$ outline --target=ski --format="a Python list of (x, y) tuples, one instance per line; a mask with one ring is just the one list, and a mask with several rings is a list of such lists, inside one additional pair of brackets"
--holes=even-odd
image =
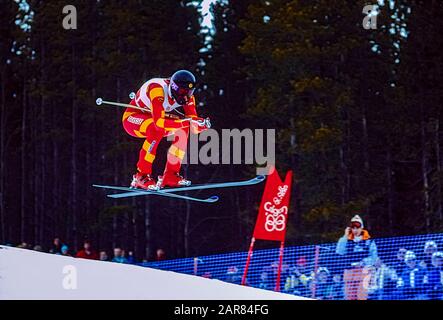
[[(133, 192), (143, 192), (143, 195), (147, 195), (152, 194), (157, 196), (161, 196), (180, 199), (183, 200), (187, 200), (199, 202), (209, 203), (213, 203), (218, 201), (220, 197), (216, 196), (212, 196), (208, 198), (204, 199), (187, 196), (174, 194), (175, 193), (164, 193), (156, 191), (150, 191), (146, 190), (134, 189), (123, 187), (108, 186), (102, 185), (93, 185), (94, 187), (106, 189), (125, 191), (130, 190)], [(113, 197), (120, 194), (110, 194), (112, 195), (107, 195), (107, 197), (114, 198), (116, 197)], [(120, 198), (125, 198), (123, 197), (117, 197)]]
[[(128, 192), (116, 194), (108, 195), (108, 197), (115, 198), (123, 198), (137, 196), (149, 195), (149, 194), (169, 196), (175, 192), (188, 191), (210, 189), (224, 188), (245, 186), (257, 184), (262, 182), (265, 180), (265, 176), (257, 176), (254, 178), (249, 180), (233, 182), (216, 183), (196, 185), (187, 187), (181, 187), (175, 188), (163, 189), (156, 191), (152, 191), (136, 189), (125, 187), (113, 186), (93, 185), (94, 187), (115, 190), (124, 191), (128, 191)], [(207, 202), (212, 202), (207, 200), (216, 196), (214, 196), (207, 199), (199, 199), (200, 201)], [(174, 194), (176, 196), (181, 197), (185, 197), (185, 196)], [(216, 201), (212, 200), (213, 203), (218, 200), (218, 196)]]

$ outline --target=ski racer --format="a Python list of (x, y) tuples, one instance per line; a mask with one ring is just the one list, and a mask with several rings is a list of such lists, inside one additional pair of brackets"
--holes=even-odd
[[(196, 110), (196, 104), (194, 93), (196, 82), (195, 76), (188, 70), (179, 70), (169, 78), (153, 78), (144, 83), (129, 104), (145, 109), (146, 111), (128, 108), (124, 112), (122, 120), (125, 131), (131, 136), (145, 139), (139, 154), (136, 173), (132, 177), (131, 187), (149, 190), (157, 190), (164, 187), (172, 187), (189, 186), (191, 182), (180, 175), (181, 164), (186, 151), (189, 132), (197, 134), (209, 128), (209, 120), (198, 117)], [(156, 150), (161, 140), (168, 135), (174, 135), (173, 141), (168, 151), (166, 164), (163, 175), (158, 177), (158, 182), (152, 175), (152, 166), (156, 156)], [(179, 107), (183, 107), (185, 118), (180, 119), (170, 113)]]

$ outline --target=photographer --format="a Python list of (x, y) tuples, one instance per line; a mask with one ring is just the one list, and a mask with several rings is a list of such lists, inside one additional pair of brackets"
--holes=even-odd
[(350, 224), (345, 230), (344, 234), (337, 243), (336, 252), (341, 258), (344, 269), (343, 278), (345, 285), (345, 300), (366, 300), (368, 296), (368, 286), (370, 278), (370, 275), (367, 267), (374, 265), (374, 263), (377, 257), (377, 248), (375, 242), (371, 240), (368, 231), (363, 229), (364, 227), (362, 219), (359, 215), (355, 215), (351, 220)]

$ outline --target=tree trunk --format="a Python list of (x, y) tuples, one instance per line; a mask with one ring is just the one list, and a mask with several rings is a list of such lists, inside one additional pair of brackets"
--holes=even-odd
[[(186, 215), (183, 236), (184, 234), (184, 245), (185, 257), (189, 257), (189, 251), (190, 245), (189, 247), (190, 239), (190, 226), (191, 206), (190, 201), (186, 200), (185, 202), (186, 210)], [(186, 165), (185, 168), (185, 176), (187, 176), (188, 165)], [(188, 191), (184, 194), (189, 195)]]
[[(131, 238), (132, 232), (133, 215), (132, 212), (126, 212), (125, 215), (124, 227), (125, 235), (125, 248), (134, 248), (134, 244)], [(128, 162), (127, 157), (127, 153), (128, 152), (124, 151), (123, 156), (123, 165), (121, 169), (120, 167), (120, 171), (126, 172), (125, 170), (127, 167)]]
[[(429, 173), (428, 165), (429, 165), (427, 149), (426, 140), (426, 123), (423, 115), (422, 117), (421, 124), (421, 146), (422, 150), (421, 157), (422, 170), (423, 192), (423, 210), (426, 226), (426, 232), (430, 231), (431, 222), (430, 215), (430, 205), (429, 186), (428, 171)], [(423, 108), (420, 109), (423, 110)]]
[[(291, 150), (290, 161), (290, 167), (293, 171), (294, 169), (293, 186), (291, 189), (291, 198), (292, 206), (294, 209), (291, 220), (292, 220), (291, 224), (296, 228), (300, 227), (301, 217), (301, 212), (300, 208), (301, 204), (301, 193), (297, 181), (298, 180), (294, 178), (300, 173), (298, 171), (299, 165), (297, 149), (297, 141), (294, 110), (295, 110), (294, 102), (292, 96), (291, 97), (291, 114), (290, 125), (292, 133), (291, 132), (290, 141)], [(247, 237), (246, 235), (244, 238), (246, 242), (245, 244), (248, 245), (249, 241), (249, 233)]]
[[(65, 223), (61, 217), (60, 211), (61, 207), (60, 205), (61, 193), (60, 179), (56, 178), (60, 176), (59, 161), (59, 147), (57, 141), (53, 139), (53, 170), (52, 175), (55, 177), (53, 186), (53, 198), (52, 203), (53, 201), (52, 211), (54, 223), (54, 227), (53, 232), (55, 237), (55, 235), (62, 237), (64, 237), (61, 232), (62, 228), (61, 227), (62, 223)], [(55, 118), (53, 122), (55, 124)]]
[(39, 243), (39, 240), (41, 224), (40, 216), (42, 215), (41, 209), (42, 209), (42, 191), (44, 177), (42, 173), (44, 157), (42, 155), (43, 151), (42, 148), (44, 136), (43, 116), (46, 100), (45, 88), (44, 86), (46, 82), (46, 45), (42, 37), (39, 45), (41, 49), (41, 58), (40, 62), (41, 78), (39, 89), (41, 97), (40, 99), (39, 114), (36, 107), (36, 114), (32, 119), (36, 119), (34, 128), (35, 130), (33, 135), (35, 148), (34, 155), (34, 177), (35, 181), (34, 186), (34, 215), (33, 219), (34, 227), (34, 243)]
[(437, 195), (436, 199), (437, 203), (437, 208), (436, 217), (437, 215), (441, 224), (443, 222), (442, 203), (442, 193), (441, 176), (442, 172), (441, 170), (442, 166), (441, 163), (440, 142), (439, 119), (437, 119), (435, 123), (435, 150), (436, 156), (437, 178)]
[[(347, 109), (347, 119), (346, 140), (346, 153), (347, 159), (352, 159), (351, 158), (351, 115), (348, 107)], [(348, 202), (351, 197), (351, 174), (349, 168), (350, 166), (352, 169), (352, 162), (349, 160), (346, 162), (347, 166), (346, 179), (346, 183), (347, 189), (346, 198)]]
[[(92, 213), (91, 211), (92, 193), (92, 188), (86, 188), (86, 192), (85, 211), (86, 219), (90, 219)], [(92, 167), (91, 158), (91, 154), (89, 149), (88, 147), (86, 153), (85, 158), (85, 162), (86, 172), (88, 179), (91, 179), (92, 172), (91, 167)]]
[(78, 154), (77, 147), (77, 133), (78, 127), (77, 129), (78, 106), (76, 96), (76, 64), (75, 47), (73, 44), (71, 48), (72, 66), (72, 99), (71, 122), (72, 129), (71, 146), (71, 199), (72, 221), (72, 240), (75, 248), (78, 248), (77, 208), (77, 152)]
[(134, 209), (132, 212), (132, 236), (134, 255), (135, 253), (136, 257), (140, 257), (139, 253), (139, 242), (137, 229), (138, 217), (138, 212), (136, 204), (136, 199), (132, 199), (131, 202), (132, 202), (132, 206)]
[(46, 118), (46, 112), (47, 104), (46, 106), (47, 99), (43, 97), (41, 108), (41, 128), (40, 132), (43, 136), (41, 140), (41, 151), (39, 155), (40, 159), (39, 163), (41, 176), (39, 192), (40, 192), (39, 215), (38, 223), (39, 225), (39, 231), (36, 236), (37, 238), (36, 243), (40, 244), (44, 242), (45, 219), (45, 215), (47, 211), (45, 206), (46, 192), (46, 181), (47, 177), (46, 172), (46, 141), (47, 137)]
[(26, 186), (28, 183), (28, 176), (26, 170), (26, 163), (27, 155), (26, 151), (27, 147), (26, 135), (27, 127), (27, 102), (26, 81), (24, 77), (23, 86), (23, 90), (22, 105), (23, 111), (22, 116), (21, 139), (21, 184), (20, 207), (21, 217), (20, 236), (21, 240), (24, 241), (26, 234), (26, 226), (27, 222), (26, 209), (26, 197), (25, 195), (27, 190)]
[(148, 197), (145, 198), (144, 204), (145, 208), (144, 209), (144, 215), (145, 235), (145, 255), (147, 260), (149, 260), (151, 256), (151, 249), (152, 251), (151, 244), (151, 216), (150, 205)]
[(394, 189), (392, 175), (392, 157), (391, 152), (392, 152), (390, 148), (388, 148), (386, 155), (386, 161), (387, 165), (386, 168), (386, 172), (388, 195), (388, 221), (390, 230), (390, 234), (395, 234), (393, 229), (394, 223), (393, 211), (394, 205)]
[[(41, 187), (41, 182), (42, 178), (41, 173), (41, 166), (39, 163), (39, 159), (40, 159), (39, 155), (41, 152), (41, 146), (39, 141), (35, 141), (35, 147), (34, 176), (35, 181), (34, 186), (34, 213), (33, 222), (34, 226), (33, 235), (34, 241), (36, 244), (38, 240), (39, 228), (39, 223), (40, 209), (41, 195), (39, 191)], [(40, 131), (41, 133), (40, 127), (41, 129), (41, 124), (37, 121), (36, 126), (35, 134), (37, 134), (33, 136), (37, 136)], [(24, 242), (27, 239), (23, 239)], [(42, 104), (42, 100), (40, 103)]]
[[(365, 105), (366, 101), (363, 101), (362, 125), (363, 143), (364, 170), (363, 178), (364, 177), (362, 182), (365, 194), (371, 192), (371, 187), (369, 183), (370, 173), (369, 146), (369, 139), (367, 117), (367, 110)], [(368, 227), (370, 228), (370, 222), (371, 224), (370, 215), (370, 206), (367, 206), (365, 211), (366, 215), (366, 219)]]
[(366, 172), (369, 172), (370, 167), (369, 162), (368, 140), (368, 133), (367, 120), (366, 107), (363, 107), (362, 122), (363, 143), (363, 148), (364, 164), (364, 168)]
[[(33, 230), (34, 242), (38, 233), (39, 200), (39, 194), (38, 189), (39, 191), (40, 183), (39, 168), (37, 158), (38, 160), (38, 154), (40, 150), (38, 141), (34, 138), (38, 136), (39, 128), (39, 122), (35, 120), (35, 124), (33, 126), (33, 133), (32, 137), (34, 137), (33, 150), (34, 159), (33, 166), (33, 189), (34, 197), (33, 202), (34, 200), (33, 207), (33, 217), (32, 221), (33, 225)], [(38, 109), (34, 107), (34, 114), (33, 119), (38, 119), (39, 115)], [(40, 104), (42, 104), (42, 97), (40, 100)]]
[[(114, 215), (112, 224), (113, 230), (113, 247), (115, 248), (117, 244), (118, 223), (118, 219), (117, 215)], [(114, 154), (114, 184), (118, 186), (119, 176), (119, 168), (120, 166), (118, 162), (118, 154)], [(120, 97), (121, 83), (120, 78), (117, 77), (116, 83), (117, 101), (120, 101)], [(116, 118), (120, 117), (120, 110), (116, 108), (114, 112), (115, 112)], [(118, 43), (118, 51), (120, 54), (120, 38), (119, 36)], [(114, 201), (112, 205), (116, 206), (118, 205), (117, 201)], [(118, 138), (117, 138), (115, 142), (118, 146), (119, 142)], [(118, 133), (116, 132), (113, 136), (118, 137)], [(118, 240), (121, 241), (121, 239)]]
[[(341, 173), (342, 177), (346, 177), (346, 172), (347, 170), (344, 157), (344, 148), (343, 144), (342, 144), (339, 151), (340, 161)], [(347, 183), (343, 182), (341, 188), (341, 205), (344, 206), (346, 202), (346, 184)]]
[[(233, 221), (233, 225), (237, 225), (237, 230), (234, 229), (236, 228), (232, 228), (233, 235), (233, 239), (236, 238), (240, 241), (242, 241), (243, 240), (242, 235), (243, 234), (242, 229), (243, 224), (242, 217), (240, 213), (242, 211), (240, 197), (239, 192), (240, 194), (239, 188), (234, 188), (234, 189), (231, 195), (234, 199), (233, 200), (234, 210), (235, 212), (233, 218), (232, 216)], [(230, 166), (230, 181), (234, 181), (235, 177), (233, 170), (233, 166)]]
[(1, 73), (1, 90), (2, 94), (1, 99), (0, 122), (0, 221), (1, 229), (0, 227), (1, 236), (0, 240), (4, 243), (6, 240), (6, 214), (5, 210), (6, 206), (5, 201), (5, 154), (5, 145), (6, 123), (6, 95), (5, 91), (6, 87), (6, 67), (3, 66)]
[[(184, 228), (184, 243), (185, 257), (187, 257), (189, 256), (190, 232), (189, 234), (190, 224), (191, 208), (190, 201), (186, 200), (186, 216)], [(188, 195), (188, 193), (185, 194)]]
[[(118, 225), (118, 215), (115, 211), (113, 214), (112, 221), (112, 244), (113, 248), (116, 248), (117, 246)], [(114, 177), (113, 182), (114, 180), (114, 185), (118, 185), (118, 171), (117, 158), (115, 158), (114, 161)], [(117, 203), (114, 199), (113, 204), (114, 207), (118, 206), (117, 205)]]

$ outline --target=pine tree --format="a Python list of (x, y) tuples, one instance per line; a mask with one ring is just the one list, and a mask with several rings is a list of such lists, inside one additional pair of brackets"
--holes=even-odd
[(302, 237), (310, 242), (317, 238), (335, 239), (351, 214), (357, 210), (365, 212), (369, 223), (378, 219), (370, 212), (372, 203), (377, 200), (384, 172), (375, 158), (380, 156), (373, 142), (378, 142), (379, 137), (374, 134), (372, 127), (381, 115), (377, 113), (382, 109), (383, 100), (378, 97), (388, 84), (390, 69), (388, 52), (378, 56), (373, 47), (387, 43), (387, 35), (381, 31), (369, 32), (362, 27), (364, 2), (331, 1), (263, 1), (249, 8), (249, 16), (241, 23), (247, 35), (241, 51), (249, 57), (248, 67), (249, 77), (257, 87), (255, 105), (248, 112), (254, 117), (278, 129), (278, 162), (294, 169), (296, 176), (295, 190), (300, 192), (295, 203), (296, 216), (302, 217), (292, 229), (297, 231), (295, 237)]
[(11, 229), (7, 230), (7, 225), (11, 223), (12, 219), (8, 219), (8, 214), (6, 210), (6, 204), (9, 203), (8, 198), (8, 194), (10, 195), (12, 190), (7, 190), (7, 179), (10, 177), (7, 175), (8, 163), (8, 154), (12, 149), (9, 141), (13, 130), (10, 119), (14, 108), (13, 103), (14, 99), (13, 95), (14, 91), (12, 88), (15, 81), (14, 76), (16, 58), (13, 50), (15, 45), (19, 45), (15, 40), (19, 31), (18, 27), (15, 23), (18, 12), (18, 6), (14, 1), (1, 0), (0, 5), (2, 9), (2, 18), (0, 22), (0, 103), (0, 241), (4, 242), (12, 237), (13, 233)]
[[(396, 101), (402, 106), (400, 115), (401, 125), (399, 132), (402, 139), (397, 146), (399, 156), (398, 163), (398, 178), (403, 180), (403, 190), (398, 209), (398, 219), (409, 233), (420, 231), (424, 232), (441, 231), (443, 226), (442, 221), (441, 196), (441, 159), (440, 148), (441, 130), (440, 126), (442, 89), (441, 80), (443, 76), (440, 66), (442, 58), (439, 51), (442, 45), (442, 41), (438, 33), (442, 26), (440, 17), (443, 11), (443, 5), (438, 1), (412, 1), (403, 3), (410, 13), (405, 21), (407, 36), (400, 51), (398, 74), (398, 93), (395, 97)], [(402, 176), (402, 171), (408, 176)]]

